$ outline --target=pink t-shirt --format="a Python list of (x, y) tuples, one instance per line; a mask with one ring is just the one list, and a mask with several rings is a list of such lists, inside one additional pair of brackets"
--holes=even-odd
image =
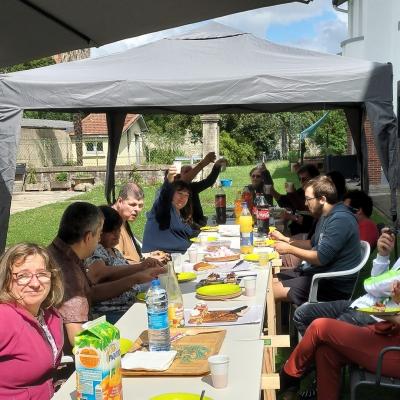
[(359, 221), (359, 229), (360, 239), (369, 243), (371, 248), (371, 251), (375, 249), (379, 235), (379, 233), (378, 229), (376, 225), (373, 221), (369, 219), (364, 219), (366, 220)]

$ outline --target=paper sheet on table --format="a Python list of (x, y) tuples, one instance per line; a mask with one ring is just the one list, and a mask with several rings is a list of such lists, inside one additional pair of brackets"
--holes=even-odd
[(123, 357), (121, 361), (121, 365), (123, 369), (138, 370), (143, 370), (164, 371), (168, 369), (172, 363), (177, 353), (178, 352), (170, 350), (172, 351), (158, 351), (154, 352), (137, 351), (133, 353), (128, 353)]
[[(185, 322), (185, 326), (197, 326), (201, 327), (212, 326), (221, 326), (240, 325), (258, 323), (262, 320), (262, 314), (263, 310), (261, 305), (251, 305), (246, 311), (243, 316), (239, 316), (238, 321), (226, 322), (217, 322), (211, 323), (193, 324), (189, 323), (191, 309), (184, 309)], [(226, 310), (228, 311), (233, 308), (224, 308), (209, 308), (210, 311), (218, 310)]]
[(218, 231), (220, 236), (233, 237), (240, 236), (240, 226), (238, 225), (219, 225), (219, 227)]

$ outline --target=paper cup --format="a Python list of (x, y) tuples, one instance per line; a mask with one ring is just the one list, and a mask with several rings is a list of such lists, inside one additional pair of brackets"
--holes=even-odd
[(224, 388), (227, 386), (228, 382), (229, 357), (225, 355), (215, 355), (208, 358), (209, 367), (211, 372), (212, 384), (214, 388)]
[(197, 261), (197, 254), (198, 250), (197, 247), (192, 247), (188, 249), (188, 255), (190, 264), (191, 263), (196, 263)]
[(183, 272), (182, 271), (182, 265), (183, 261), (182, 254), (178, 253), (172, 253), (171, 255), (171, 259), (173, 264), (175, 273)]
[(200, 236), (198, 237), (200, 242), (200, 247), (204, 249), (208, 246), (209, 242), (208, 241), (208, 236)]
[(272, 185), (265, 184), (263, 187), (263, 190), (264, 194), (270, 195), (271, 194), (272, 186)]
[(263, 251), (264, 252), (259, 252), (259, 265), (264, 267), (268, 265), (269, 258), (268, 253)]
[(251, 297), (255, 296), (256, 292), (256, 277), (250, 276), (248, 277), (244, 277), (242, 280), (244, 284), (245, 292), (245, 296)]
[(175, 161), (177, 160), (173, 161), (173, 165), (176, 167), (177, 173), (178, 174), (182, 173), (181, 172), (182, 162), (180, 161)]
[(285, 184), (285, 188), (287, 193), (293, 193), (295, 191), (294, 184), (293, 182), (286, 182)]

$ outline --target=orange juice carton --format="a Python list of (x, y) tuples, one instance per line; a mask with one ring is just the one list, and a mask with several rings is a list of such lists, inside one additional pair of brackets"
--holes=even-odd
[(118, 328), (107, 322), (104, 316), (83, 325), (84, 330), (75, 337), (75, 360), (77, 383), (77, 399), (82, 400), (122, 400), (121, 356), (120, 351), (120, 334)]

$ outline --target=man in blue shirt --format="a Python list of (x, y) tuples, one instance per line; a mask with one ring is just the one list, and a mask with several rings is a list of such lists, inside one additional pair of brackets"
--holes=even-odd
[[(277, 241), (274, 248), (281, 254), (291, 254), (304, 261), (299, 268), (278, 274), (278, 281), (274, 282), (274, 295), (277, 300), (289, 301), (299, 306), (307, 301), (313, 274), (325, 272), (341, 271), (354, 268), (361, 261), (361, 254), (359, 232), (356, 218), (348, 208), (337, 200), (336, 189), (331, 179), (326, 176), (319, 176), (309, 181), (305, 186), (305, 202), (313, 216), (319, 219), (315, 233), (310, 240), (292, 240), (278, 232), (271, 234)], [(348, 298), (351, 293), (356, 280), (356, 276), (346, 276), (320, 281), (319, 300), (327, 301)]]

